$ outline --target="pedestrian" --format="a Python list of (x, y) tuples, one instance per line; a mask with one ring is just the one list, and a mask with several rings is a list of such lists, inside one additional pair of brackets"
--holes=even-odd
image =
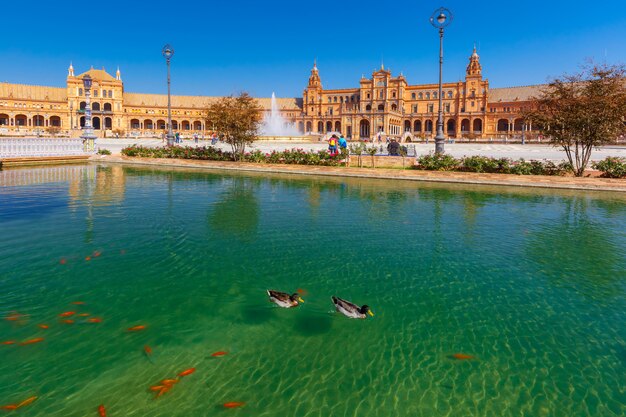
[(194, 133), (194, 140), (197, 145), (198, 142), (198, 134), (196, 133)]
[(343, 135), (341, 134), (339, 139), (338, 142), (339, 148), (343, 151), (347, 149), (347, 142)]
[(176, 132), (175, 137), (176, 143), (180, 143), (181, 142), (180, 137), (180, 136), (179, 132)]
[(328, 143), (328, 148), (331, 156), (333, 156), (337, 155), (337, 137), (334, 133), (329, 140)]
[(399, 156), (399, 150), (400, 146), (398, 142), (394, 139), (391, 139), (391, 140), (387, 146), (387, 149), (390, 156)]

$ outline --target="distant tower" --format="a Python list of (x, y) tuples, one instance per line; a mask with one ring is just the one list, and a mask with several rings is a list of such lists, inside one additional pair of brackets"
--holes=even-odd
[(322, 87), (321, 82), (321, 78), (320, 80), (318, 69), (316, 65), (316, 61), (315, 59), (314, 64), (314, 65), (311, 71), (311, 75), (309, 79), (308, 89), (309, 88), (320, 88)]
[(121, 81), (121, 73), (119, 67), (119, 65), (116, 72), (116, 80), (117, 80)]
[(482, 68), (480, 63), (479, 60), (479, 55), (478, 55), (476, 50), (476, 46), (474, 45), (473, 53), (472, 54), (469, 59), (469, 63), (467, 67), (466, 72), (467, 76), (480, 76), (482, 72)]
[(74, 77), (74, 69), (72, 63), (70, 63), (70, 65), (68, 69), (68, 77)]

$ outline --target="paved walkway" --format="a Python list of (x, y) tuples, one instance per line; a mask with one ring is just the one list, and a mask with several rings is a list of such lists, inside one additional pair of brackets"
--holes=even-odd
[(511, 186), (571, 189), (626, 192), (626, 179), (610, 179), (594, 177), (577, 178), (573, 177), (541, 176), (523, 176), (503, 174), (487, 174), (452, 172), (445, 172), (410, 170), (375, 168), (332, 167), (276, 164), (264, 164), (233, 162), (168, 159), (134, 158), (114, 155), (110, 156), (93, 156), (92, 161), (101, 162), (124, 163), (146, 165), (196, 168), (212, 170), (228, 170), (273, 173), (282, 173), (306, 175), (369, 178), (435, 182)]
[[(445, 146), (445, 151), (455, 157), (478, 155), (494, 157), (507, 157), (513, 159), (523, 158), (527, 160), (534, 159), (545, 159), (560, 162), (566, 159), (565, 152), (549, 145), (537, 144), (483, 144), (479, 143), (471, 144), (447, 144)], [(254, 143), (254, 148), (265, 152), (295, 148), (302, 148), (306, 150), (316, 150), (327, 149), (327, 145), (322, 142), (291, 142), (259, 141)], [(158, 139), (128, 139), (98, 139), (96, 146), (102, 148), (110, 150), (113, 154), (119, 154), (121, 149), (136, 143), (144, 146), (155, 147), (164, 146), (163, 141)], [(604, 159), (608, 156), (626, 157), (626, 146), (607, 146), (597, 150), (593, 150), (591, 161)], [(434, 150), (434, 143), (430, 142), (429, 144), (414, 144), (418, 155), (427, 154)], [(184, 140), (182, 146), (207, 146), (211, 143), (207, 141), (200, 141), (197, 145), (192, 141)], [(230, 145), (219, 143), (218, 147), (224, 150), (230, 150)]]

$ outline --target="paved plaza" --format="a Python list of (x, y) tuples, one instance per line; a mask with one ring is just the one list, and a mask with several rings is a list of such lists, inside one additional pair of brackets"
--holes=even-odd
[[(494, 157), (507, 157), (513, 159), (523, 158), (527, 160), (536, 159), (545, 159), (553, 161), (562, 161), (566, 159), (565, 152), (559, 148), (541, 144), (498, 144), (478, 143), (468, 144), (446, 143), (445, 151), (455, 157), (478, 155)], [(328, 148), (325, 142), (300, 142), (256, 141), (252, 148), (267, 152), (295, 148), (301, 148), (305, 150), (320, 150)], [(157, 147), (165, 145), (161, 139), (125, 139), (98, 139), (96, 146), (102, 149), (108, 149), (114, 154), (119, 154), (122, 148), (135, 144), (152, 147)], [(600, 160), (610, 156), (626, 157), (626, 146), (611, 145), (593, 151), (591, 160)], [(428, 154), (434, 150), (434, 144), (431, 140), (428, 144), (424, 143), (406, 145), (414, 146), (418, 155)], [(201, 141), (197, 144), (192, 140), (184, 140), (181, 146), (210, 146), (210, 141)], [(230, 145), (219, 142), (216, 146), (224, 150), (230, 150)]]

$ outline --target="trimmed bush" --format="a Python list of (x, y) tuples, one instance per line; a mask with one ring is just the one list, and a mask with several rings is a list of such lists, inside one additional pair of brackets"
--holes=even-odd
[(430, 153), (427, 155), (423, 155), (417, 158), (417, 169), (439, 171), (452, 171), (459, 170), (461, 165), (461, 161), (455, 158), (448, 154), (442, 154)]
[(592, 167), (602, 172), (602, 177), (609, 178), (626, 178), (626, 158), (614, 157), (608, 157), (603, 160), (592, 163)]
[(97, 153), (100, 155), (111, 155), (111, 151), (107, 149), (99, 149)]

